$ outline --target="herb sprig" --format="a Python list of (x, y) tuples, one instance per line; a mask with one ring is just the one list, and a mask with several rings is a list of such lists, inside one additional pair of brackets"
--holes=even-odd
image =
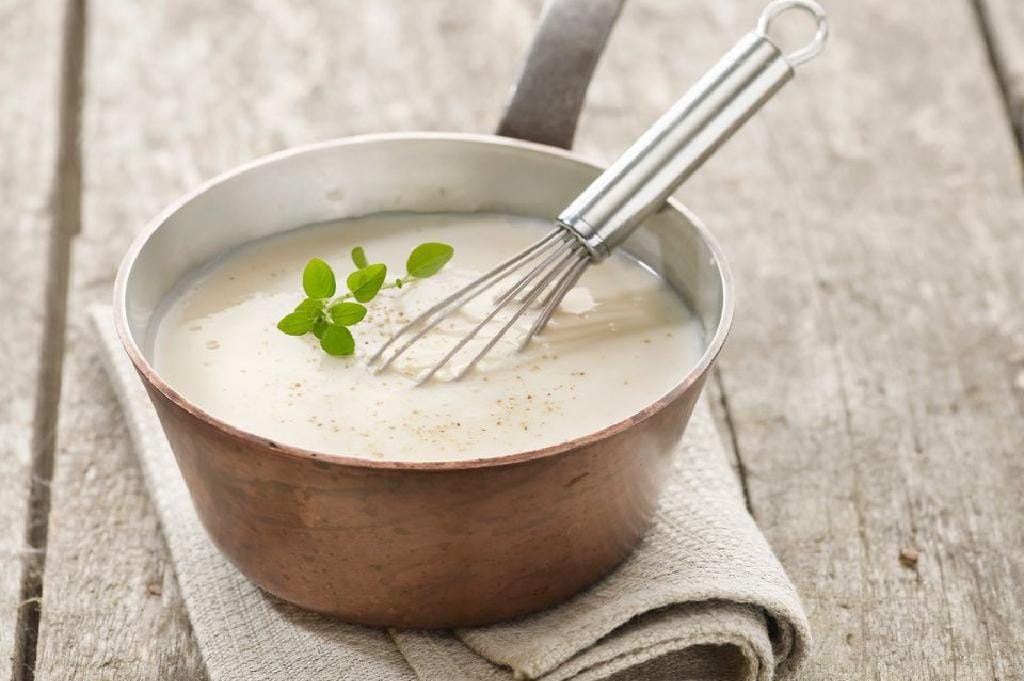
[(357, 246), (351, 250), (351, 259), (357, 269), (348, 275), (345, 281), (347, 292), (337, 296), (337, 280), (331, 266), (320, 258), (313, 258), (305, 265), (301, 284), (306, 297), (297, 307), (278, 322), (277, 328), (288, 335), (299, 336), (312, 332), (320, 342), (321, 347), (327, 354), (337, 356), (352, 355), (355, 350), (355, 340), (349, 328), (363, 321), (368, 311), (364, 304), (370, 301), (382, 290), (402, 287), (437, 274), (453, 257), (454, 249), (446, 243), (427, 242), (415, 247), (407, 259), (405, 275), (387, 283), (387, 266), (382, 263), (369, 263), (363, 247)]

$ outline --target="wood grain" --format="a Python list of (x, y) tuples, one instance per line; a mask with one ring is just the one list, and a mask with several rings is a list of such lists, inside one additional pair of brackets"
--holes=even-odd
[(42, 553), (36, 542), (39, 527), (31, 522), (30, 501), (37, 456), (45, 446), (45, 432), (36, 432), (36, 417), (45, 398), (40, 389), (40, 347), (44, 338), (47, 260), (52, 222), (49, 200), (53, 178), (60, 7), (56, 1), (12, 0), (0, 3), (0, 83), (17, 84), (17, 91), (0, 96), (0, 206), (4, 207), (0, 230), (0, 306), (5, 311), (0, 327), (0, 365), (4, 374), (0, 386), (0, 681), (23, 678), (36, 602)]
[(1016, 0), (973, 0), (978, 16), (981, 29), (985, 34), (990, 52), (990, 58), (1000, 82), (1006, 108), (1014, 128), (1019, 149), (1024, 153), (1024, 4)]
[[(737, 323), (721, 364), (721, 374), (754, 512), (806, 600), (817, 642), (802, 679), (1011, 679), (1024, 675), (1024, 503), (1019, 491), (1024, 474), (1024, 364), (1024, 212), (1014, 145), (969, 4), (955, 1), (900, 3), (830, 3), (835, 38), (821, 59), (811, 64), (680, 193), (722, 239), (734, 266), (739, 289)], [(744, 0), (730, 3), (630, 3), (610, 45), (579, 140), (624, 145), (640, 128), (619, 112), (640, 111), (650, 121), (757, 16), (760, 2)], [(643, 63), (645, 78), (623, 79), (621, 75)]]
[[(75, 244), (70, 309), (83, 311), (90, 302), (109, 300), (114, 270), (129, 241), (163, 205), (206, 178), (256, 156), (288, 146), (367, 131), (410, 129), (490, 130), (494, 126), (538, 10), (537, 2), (504, 2), (487, 12), (469, 13), (451, 3), (376, 2), (372, 3), (206, 3), (197, 0), (164, 4), (98, 3), (91, 8), (83, 144), (85, 178), (83, 229)], [(118, 410), (102, 372), (84, 314), (69, 317), (66, 361), (41, 628), (36, 679), (197, 679), (204, 674), (160, 534)], [(459, 49), (438, 49), (440, 36)]]

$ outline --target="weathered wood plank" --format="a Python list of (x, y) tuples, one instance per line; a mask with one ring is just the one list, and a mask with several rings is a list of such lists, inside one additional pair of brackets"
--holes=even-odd
[[(739, 306), (736, 327), (722, 361), (722, 376), (754, 512), (805, 597), (818, 644), (803, 679), (1011, 679), (1024, 673), (1024, 505), (1019, 486), (1024, 477), (1024, 306), (1024, 208), (1012, 138), (969, 4), (953, 0), (895, 3), (875, 1), (830, 4), (835, 36), (829, 48), (680, 193), (723, 239), (738, 278)], [(643, 127), (618, 118), (627, 109), (649, 122), (758, 14), (759, 0), (725, 3), (630, 3), (610, 44), (579, 139), (619, 147)], [(631, 69), (645, 77), (622, 78)]]
[[(255, 156), (288, 146), (359, 132), (401, 129), (489, 130), (493, 126), (536, 17), (537, 2), (508, 1), (474, 13), (449, 3), (376, 2), (326, 5), (305, 3), (208, 3), (193, 0), (167, 4), (97, 3), (90, 13), (87, 91), (83, 136), (86, 185), (82, 233), (76, 241), (70, 309), (83, 310), (91, 301), (108, 300), (115, 268), (130, 239), (164, 204), (205, 178)], [(119, 413), (100, 366), (84, 316), (69, 317), (68, 342), (37, 671), (37, 679), (196, 679), (204, 674), (178, 595), (172, 570)], [(439, 48), (440, 35), (452, 49)]]
[(34, 545), (40, 534), (31, 521), (30, 494), (37, 455), (46, 455), (45, 432), (34, 427), (40, 410), (49, 408), (40, 389), (40, 348), (44, 337), (47, 259), (52, 221), (48, 201), (52, 187), (59, 46), (59, 2), (26, 0), (8, 0), (0, 3), (0, 82), (9, 86), (0, 101), (0, 204), (3, 208), (0, 230), (0, 306), (5, 312), (0, 327), (0, 472), (0, 681), (22, 678), (35, 615), (42, 551)]
[(999, 78), (1006, 107), (1016, 135), (1018, 145), (1024, 154), (1024, 4), (1016, 0), (973, 0), (990, 49), (990, 56)]
[[(60, 678), (82, 678), (99, 669), (99, 676), (124, 675), (134, 678), (171, 676), (170, 672), (200, 670), (171, 573), (163, 559), (163, 547), (134, 467), (123, 477), (109, 472), (128, 463), (116, 457), (118, 445), (128, 438), (117, 422), (94, 430), (82, 429), (82, 423), (93, 423), (114, 411), (112, 397), (75, 379), (88, 374), (95, 385), (105, 386), (97, 365), (83, 366), (80, 355), (75, 354), (63, 366), (63, 382), (58, 419), (55, 490), (71, 475), (75, 483), (62, 490), (73, 499), (71, 506), (82, 508), (95, 507), (103, 515), (69, 512), (64, 505), (53, 506), (47, 540), (57, 542), (57, 551), (47, 555), (49, 569), (44, 573), (43, 600), (35, 669), (37, 679), (50, 675), (54, 643), (62, 643), (54, 632), (74, 638), (76, 645), (62, 648), (56, 654), (62, 662)], [(60, 151), (58, 158), (59, 189), (53, 200), (61, 241), (58, 254), (64, 274), (52, 298), (60, 298), (61, 314), (57, 317), (58, 349), (64, 349), (63, 298), (68, 295), (69, 241), (79, 230), (81, 213), (81, 165), (78, 140), (82, 99), (81, 78), (85, 32), (85, 3), (79, 0), (67, 1)], [(94, 619), (102, 620), (110, 606), (130, 608), (135, 618), (116, 631), (92, 626)], [(110, 552), (109, 536), (122, 520), (126, 531), (139, 533)], [(140, 649), (126, 649), (125, 640), (149, 637), (160, 644)], [(71, 339), (80, 326), (81, 315), (71, 315)], [(50, 371), (62, 371), (62, 362), (51, 358)], [(89, 564), (86, 571), (68, 571), (71, 566)], [(74, 553), (66, 551), (70, 536), (76, 544)], [(82, 302), (72, 294), (70, 308)], [(47, 613), (60, 611), (57, 623)], [(74, 455), (85, 450), (93, 459)]]

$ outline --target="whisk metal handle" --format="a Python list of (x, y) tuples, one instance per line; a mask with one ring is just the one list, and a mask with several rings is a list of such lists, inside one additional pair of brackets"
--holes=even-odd
[[(603, 259), (633, 232), (643, 219), (660, 207), (676, 189), (754, 113), (794, 76), (794, 67), (816, 56), (822, 49), (827, 38), (827, 19), (824, 11), (814, 0), (777, 0), (766, 7), (754, 31), (746, 35), (670, 109), (558, 216), (558, 222), (577, 233), (595, 261)], [(786, 56), (767, 34), (771, 23), (780, 12), (796, 7), (811, 13), (817, 22), (817, 32), (810, 44)]]

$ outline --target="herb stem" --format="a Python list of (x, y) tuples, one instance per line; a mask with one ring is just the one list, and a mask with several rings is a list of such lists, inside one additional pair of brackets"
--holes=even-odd
[[(410, 286), (418, 280), (414, 278), (407, 278), (405, 279), (399, 279), (394, 282), (382, 284), (380, 290), (401, 288)], [(328, 306), (333, 303), (340, 302), (350, 299), (354, 299), (355, 297), (354, 293), (349, 292), (330, 299), (327, 302)]]

